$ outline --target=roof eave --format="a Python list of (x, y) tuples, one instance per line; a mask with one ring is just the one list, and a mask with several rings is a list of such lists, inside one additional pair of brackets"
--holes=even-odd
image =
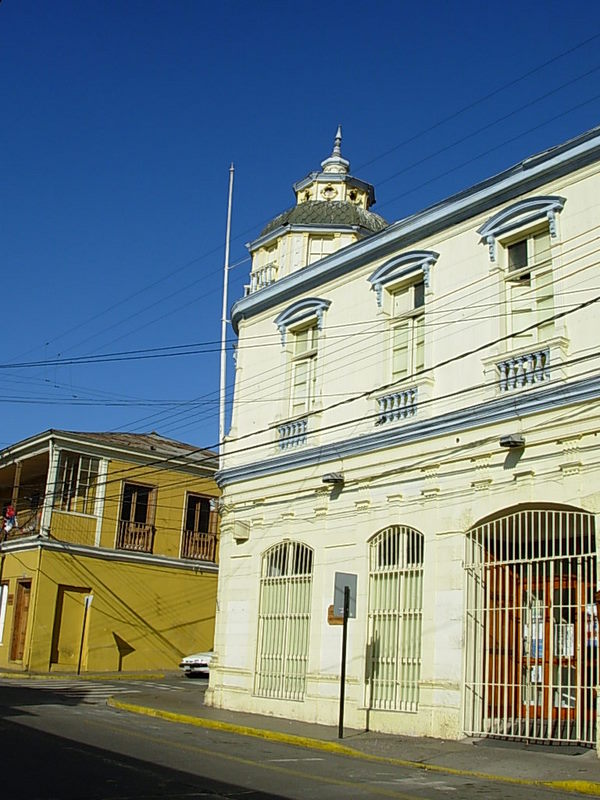
[(441, 229), (451, 226), (533, 189), (552, 179), (577, 170), (600, 159), (600, 126), (563, 144), (533, 156), (494, 176), (419, 212), (392, 224), (387, 228), (299, 271), (282, 278), (259, 292), (240, 299), (233, 305), (231, 315), (232, 325), (236, 334), (241, 321), (320, 285), (421, 239)]

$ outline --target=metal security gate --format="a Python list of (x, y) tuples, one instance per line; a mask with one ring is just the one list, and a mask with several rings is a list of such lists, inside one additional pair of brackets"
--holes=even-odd
[(543, 742), (591, 744), (595, 744), (596, 696), (598, 661), (598, 620), (594, 598), (596, 583), (595, 529), (593, 515), (575, 511), (540, 509), (527, 509), (493, 520), (471, 530), (467, 538), (467, 552), (465, 732), (472, 735), (496, 736)]
[(270, 549), (263, 555), (260, 596), (257, 661), (255, 680), (255, 695), (279, 699), (303, 700), (305, 691), (305, 680), (309, 651), (310, 612), (312, 588), (313, 550), (300, 542), (285, 541)]
[(367, 660), (366, 705), (370, 709), (401, 711), (416, 711), (418, 707), (421, 660), (422, 599), (423, 583), (423, 535), (414, 529), (403, 526), (391, 526), (378, 533), (369, 543), (369, 620)]

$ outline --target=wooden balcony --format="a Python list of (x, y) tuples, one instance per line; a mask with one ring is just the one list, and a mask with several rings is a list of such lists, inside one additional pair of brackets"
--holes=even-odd
[(155, 530), (154, 526), (146, 523), (142, 523), (120, 520), (116, 546), (117, 550), (118, 549), (149, 553), (153, 553), (153, 546)]
[(40, 532), (41, 514), (41, 509), (32, 509), (27, 506), (21, 507), (17, 504), (16, 515), (17, 524), (8, 531), (1, 527), (2, 519), (0, 515), (0, 542), (13, 539), (36, 535)]
[(181, 556), (182, 558), (206, 561), (214, 563), (216, 558), (216, 547), (217, 539), (216, 534), (207, 532), (191, 531), (183, 531), (183, 536)]

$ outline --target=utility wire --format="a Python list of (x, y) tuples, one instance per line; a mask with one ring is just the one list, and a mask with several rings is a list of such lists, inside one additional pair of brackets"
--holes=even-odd
[[(513, 333), (498, 337), (454, 356), (442, 360), (418, 373), (418, 377), (483, 351), (497, 344), (532, 330), (537, 329), (539, 325), (560, 319), (588, 308), (600, 301), (600, 294), (593, 298), (583, 302), (574, 308), (553, 315)], [(344, 399), (317, 411), (309, 411), (305, 416), (309, 417), (347, 405), (374, 394), (404, 385), (415, 379), (414, 373), (399, 381), (390, 382)], [(225, 443), (227, 448), (225, 452), (226, 458), (232, 455), (254, 451), (265, 447), (272, 448), (274, 444), (270, 441), (231, 449), (231, 444), (238, 444), (271, 431), (271, 426), (236, 437), (228, 438)], [(181, 460), (181, 454), (148, 462), (141, 468), (137, 466), (117, 471), (103, 483), (107, 485), (119, 480), (115, 475), (130, 474), (136, 470), (143, 475), (150, 467), (156, 466), (165, 469), (176, 460)], [(206, 456), (206, 448), (198, 448), (185, 454), (186, 461), (195, 455), (203, 454), (204, 458), (191, 463), (196, 467), (214, 463), (214, 454)], [(362, 416), (359, 418), (330, 424), (319, 429), (319, 434), (353, 425), (366, 417)], [(599, 354), (595, 353), (588, 357), (595, 357)]]
[[(538, 65), (527, 72), (493, 90), (431, 125), (360, 165), (359, 170), (387, 156), (401, 148), (421, 138), (427, 133), (433, 131), (471, 109), (511, 87), (600, 38), (600, 33), (596, 33)], [(223, 249), (221, 244), (169, 271), (155, 281), (130, 294), (89, 318), (83, 323), (78, 324), (49, 340), (46, 344), (50, 344), (92, 322), (162, 283), (202, 260), (216, 254)], [(264, 219), (262, 223), (257, 223), (234, 237), (235, 241), (268, 221)], [(94, 334), (76, 345), (72, 345), (69, 350), (99, 335)], [(574, 81), (570, 82), (541, 96), (543, 98)], [(584, 74), (572, 80), (578, 80), (584, 77), (589, 73)]]

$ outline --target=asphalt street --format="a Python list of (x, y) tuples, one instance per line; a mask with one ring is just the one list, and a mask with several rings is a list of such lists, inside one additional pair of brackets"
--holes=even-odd
[[(275, 798), (298, 800), (326, 797), (330, 800), (388, 797), (409, 800), (439, 800), (443, 798), (501, 800), (556, 800), (561, 793), (549, 788), (498, 783), (470, 776), (447, 775), (388, 764), (380, 764), (331, 753), (317, 752), (275, 741), (246, 737), (230, 732), (203, 729), (135, 715), (107, 707), (103, 696), (116, 691), (127, 697), (127, 690), (135, 692), (135, 686), (100, 684), (54, 683), (41, 681), (24, 685), (0, 681), (0, 735), (2, 743), (3, 782), (1, 797), (5, 800), (178, 800), (194, 798), (243, 798), (247, 800)], [(196, 691), (183, 681), (164, 685), (163, 691)]]

